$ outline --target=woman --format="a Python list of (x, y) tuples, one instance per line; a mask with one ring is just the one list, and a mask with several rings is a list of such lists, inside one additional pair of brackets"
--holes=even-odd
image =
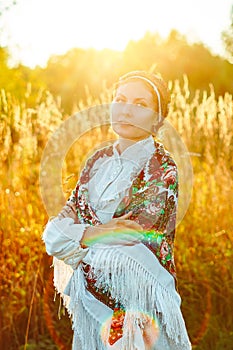
[[(170, 154), (164, 149), (163, 145), (153, 138), (167, 115), (170, 96), (164, 81), (156, 75), (142, 71), (133, 71), (121, 77), (116, 85), (111, 110), (111, 121), (113, 130), (120, 137), (114, 144), (99, 150), (87, 161), (76, 187), (66, 205), (56, 218), (48, 223), (43, 235), (47, 253), (55, 257), (54, 262), (55, 286), (62, 295), (73, 321), (73, 350), (103, 350), (107, 349), (132, 350), (152, 349), (157, 350), (182, 350), (191, 349), (183, 318), (180, 309), (180, 298), (176, 290), (176, 278), (173, 254), (178, 193), (178, 178), (176, 165)], [(62, 286), (70, 279), (65, 291)]]

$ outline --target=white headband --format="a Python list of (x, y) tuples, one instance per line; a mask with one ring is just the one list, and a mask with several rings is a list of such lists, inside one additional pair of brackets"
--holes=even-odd
[[(160, 122), (162, 118), (162, 112), (161, 103), (160, 94), (158, 89), (156, 85), (150, 80), (145, 77), (137, 75), (132, 75), (134, 76), (130, 76), (125, 79), (126, 80), (134, 78), (140, 79), (145, 81), (150, 84), (154, 91), (155, 91), (158, 101), (159, 119), (158, 117), (159, 121)], [(124, 78), (123, 79), (124, 81)]]

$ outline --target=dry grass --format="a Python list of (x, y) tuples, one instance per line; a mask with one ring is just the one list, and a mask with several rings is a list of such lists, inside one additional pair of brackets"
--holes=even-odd
[[(178, 82), (171, 84), (173, 96), (169, 118), (182, 137), (191, 153), (194, 176), (194, 185), (192, 199), (187, 213), (177, 229), (176, 250), (176, 259), (179, 281), (179, 289), (183, 299), (182, 307), (192, 341), (196, 350), (231, 350), (233, 341), (232, 322), (233, 292), (232, 261), (233, 201), (231, 192), (233, 187), (233, 127), (233, 103), (231, 94), (216, 99), (213, 88), (201, 95), (197, 90), (194, 98), (190, 99), (187, 78), (182, 85)], [(39, 171), (42, 152), (50, 135), (62, 122), (67, 116), (62, 116), (59, 102), (52, 97), (48, 92), (38, 95), (38, 101), (33, 109), (27, 107), (27, 100), (19, 102), (2, 90), (0, 100), (0, 115), (1, 183), (0, 187), (1, 225), (0, 285), (1, 290), (0, 325), (0, 348), (4, 350), (17, 349), (69, 349), (71, 338), (70, 324), (67, 316), (57, 321), (56, 307), (53, 303), (52, 277), (50, 268), (51, 260), (46, 254), (41, 239), (41, 234), (48, 217), (42, 202), (39, 189)], [(84, 158), (95, 146), (113, 138), (113, 134), (105, 127), (90, 131), (78, 140), (75, 146), (70, 149), (63, 169), (64, 191), (68, 191), (73, 187), (78, 175), (78, 169), (83, 164)], [(98, 103), (109, 102), (110, 96), (106, 91), (97, 102), (89, 98), (89, 106)], [(88, 128), (88, 112), (77, 127), (79, 133)], [(71, 173), (76, 173), (69, 181), (64, 181)], [(81, 104), (75, 110), (84, 108)]]

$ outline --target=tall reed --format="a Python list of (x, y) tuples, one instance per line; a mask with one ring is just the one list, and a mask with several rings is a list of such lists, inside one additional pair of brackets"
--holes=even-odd
[[(169, 119), (184, 141), (190, 153), (193, 168), (194, 178), (192, 197), (188, 211), (177, 229), (175, 253), (180, 293), (183, 299), (182, 307), (190, 336), (195, 348), (199, 350), (210, 350), (232, 349), (233, 337), (232, 325), (233, 321), (233, 279), (232, 275), (233, 261), (233, 217), (232, 213), (233, 163), (233, 102), (230, 93), (216, 99), (213, 86), (202, 94), (199, 90), (191, 99), (187, 78), (182, 82), (169, 82), (173, 94)], [(53, 297), (51, 259), (46, 255), (41, 235), (48, 216), (42, 201), (39, 186), (39, 176), (42, 152), (50, 136), (68, 117), (62, 114), (59, 99), (55, 99), (48, 91), (40, 92), (34, 108), (29, 107), (26, 96), (24, 101), (17, 101), (13, 96), (2, 90), (0, 96), (0, 141), (1, 161), (0, 174), (1, 178), (0, 193), (1, 224), (0, 229), (1, 250), (0, 289), (1, 293), (0, 318), (0, 349), (69, 349), (71, 340), (70, 321), (66, 315), (59, 321), (56, 314), (59, 301), (59, 297), (53, 304)], [(115, 137), (111, 132), (107, 125), (87, 131), (91, 109), (77, 126), (77, 132), (83, 134), (68, 152), (63, 169), (63, 189), (67, 196), (77, 179), (85, 158), (97, 145), (104, 144)], [(106, 89), (97, 101), (89, 95), (88, 106), (83, 106), (81, 102), (74, 108), (74, 113), (95, 104), (108, 103), (111, 96)], [(92, 114), (91, 118), (100, 118), (100, 125), (103, 112), (100, 117)]]

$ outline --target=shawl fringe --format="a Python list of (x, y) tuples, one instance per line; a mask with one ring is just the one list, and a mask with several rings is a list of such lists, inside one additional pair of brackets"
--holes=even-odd
[[(136, 260), (126, 254), (123, 249), (114, 247), (114, 249), (97, 249), (92, 261), (94, 268), (94, 273), (97, 278), (96, 287), (111, 291), (111, 295), (118, 303), (123, 305), (126, 310), (126, 315), (123, 330), (125, 345), (126, 349), (130, 349), (133, 342), (132, 335), (135, 329), (138, 325), (143, 328), (143, 324), (148, 321), (148, 317), (155, 320), (159, 317), (161, 323), (158, 327), (164, 327), (169, 338), (176, 344), (181, 345), (182, 350), (186, 349), (188, 336), (182, 314), (180, 308), (180, 298), (178, 302), (176, 295), (161, 284), (155, 276)], [(164, 269), (165, 273), (169, 272)]]
[[(134, 349), (134, 336), (138, 327), (143, 328), (145, 323), (156, 321), (160, 330), (166, 333), (172, 345), (174, 343), (174, 349), (185, 350), (190, 350), (191, 348), (182, 314), (180, 308), (180, 299), (174, 288), (168, 287), (160, 283), (159, 279), (150, 271), (133, 257), (128, 255), (122, 248), (116, 246), (112, 247), (100, 245), (94, 246), (99, 249), (92, 250), (91, 264), (94, 268), (90, 271), (96, 276), (96, 288), (102, 288), (106, 291), (110, 291), (112, 296), (119, 305), (123, 305), (126, 311), (124, 320), (121, 350), (125, 350)], [(54, 283), (57, 291), (60, 293), (69, 314), (72, 319), (72, 326), (74, 333), (73, 348), (80, 350), (88, 350), (92, 349), (105, 350), (109, 334), (109, 326), (104, 324), (107, 320), (104, 321), (98, 318), (94, 307), (93, 309), (86, 300), (86, 281), (80, 264), (77, 269), (72, 272), (70, 267), (56, 259), (54, 262)], [(69, 281), (69, 296), (64, 293), (64, 285)], [(157, 261), (158, 266), (173, 278)], [(67, 268), (64, 272), (64, 264)]]

